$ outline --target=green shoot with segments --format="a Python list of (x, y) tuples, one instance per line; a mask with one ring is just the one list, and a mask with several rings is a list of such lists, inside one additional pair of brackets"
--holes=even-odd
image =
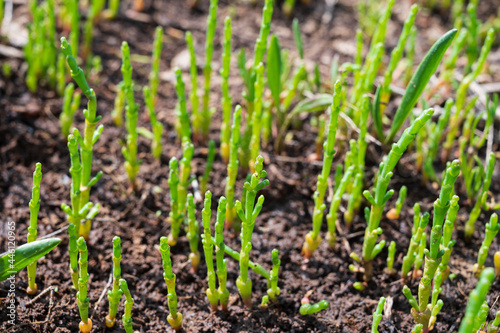
[[(32, 197), (29, 203), (30, 215), (30, 223), (28, 229), (27, 243), (31, 243), (36, 241), (37, 235), (37, 231), (38, 215), (40, 207), (40, 185), (42, 178), (41, 163), (37, 163), (33, 174), (33, 178)], [(28, 283), (27, 294), (33, 295), (37, 293), (36, 274), (36, 261), (27, 266), (28, 279)]]
[(172, 270), (172, 263), (171, 259), (170, 248), (167, 237), (161, 237), (160, 242), (160, 250), (164, 271), (163, 275), (167, 286), (168, 292), (168, 307), (170, 312), (167, 318), (167, 320), (174, 330), (178, 331), (182, 329), (182, 322), (183, 318), (182, 314), (177, 311), (177, 295), (175, 289), (176, 276)]

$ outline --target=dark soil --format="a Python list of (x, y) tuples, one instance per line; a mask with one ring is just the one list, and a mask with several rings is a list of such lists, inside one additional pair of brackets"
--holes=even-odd
[[(104, 327), (108, 304), (105, 294), (112, 268), (111, 239), (116, 235), (122, 238), (122, 275), (127, 280), (135, 302), (133, 310), (134, 329), (144, 332), (172, 332), (167, 322), (167, 290), (164, 280), (159, 252), (155, 247), (170, 230), (165, 220), (169, 213), (168, 164), (169, 157), (182, 155), (173, 127), (176, 98), (170, 61), (185, 49), (184, 31), (191, 30), (197, 42), (197, 52), (202, 55), (208, 2), (204, 0), (199, 9), (191, 12), (182, 1), (146, 1), (145, 13), (138, 15), (128, 12), (110, 22), (102, 21), (95, 32), (93, 51), (102, 58), (104, 70), (98, 83), (94, 78), (91, 82), (97, 93), (99, 114), (103, 115), (104, 132), (95, 148), (94, 171), (103, 170), (104, 176), (91, 191), (91, 201), (101, 203), (102, 209), (93, 223), (89, 241), (90, 303), (95, 332), (122, 332), (122, 324), (118, 322), (112, 330)], [(380, 325), (380, 332), (409, 332), (413, 325), (408, 302), (401, 293), (402, 281), (383, 272), (387, 249), (375, 261), (373, 282), (361, 293), (351, 286), (358, 278), (349, 269), (351, 251), (361, 252), (365, 221), (361, 213), (355, 217), (351, 231), (340, 225), (338, 241), (333, 251), (324, 242), (307, 263), (300, 253), (304, 237), (311, 227), (312, 197), (321, 162), (308, 162), (305, 157), (314, 152), (315, 131), (306, 120), (302, 129), (295, 131), (282, 156), (275, 156), (271, 149), (264, 149), (265, 165), (271, 184), (263, 192), (266, 198), (263, 210), (256, 222), (251, 259), (270, 269), (272, 248), (279, 248), (281, 263), (279, 285), (283, 294), (265, 310), (258, 305), (267, 288), (264, 278), (252, 273), (254, 310), (245, 309), (234, 284), (238, 274), (238, 263), (228, 258), (228, 288), (231, 294), (229, 312), (211, 312), (206, 296), (206, 268), (203, 259), (197, 273), (192, 273), (188, 262), (189, 246), (184, 234), (172, 251), (179, 303), (186, 332), (365, 332), (371, 328), (372, 316), (380, 296), (391, 297), (394, 304)], [(2, 235), (6, 235), (7, 221), (16, 221), (17, 243), (25, 243), (34, 164), (41, 161), (43, 174), (38, 230), (39, 237), (58, 231), (67, 226), (66, 216), (59, 207), (61, 203), (69, 203), (69, 156), (65, 141), (61, 136), (58, 118), (63, 99), (43, 87), (35, 94), (29, 93), (24, 82), (26, 68), (20, 60), (0, 58), (1, 62), (8, 61), (14, 70), (11, 79), (0, 78), (0, 224)], [(159, 119), (166, 125), (163, 155), (159, 164), (151, 158), (148, 141), (140, 139), (139, 152), (143, 161), (138, 178), (140, 183), (138, 191), (130, 194), (120, 144), (125, 137), (125, 129), (116, 127), (110, 117), (117, 83), (121, 81), (119, 46), (122, 40), (128, 40), (132, 54), (150, 56), (154, 29), (159, 24), (165, 27), (166, 37), (161, 66), (162, 78), (157, 109)], [(67, 234), (64, 230), (58, 234), (63, 242), (38, 264), (37, 281), (39, 291), (55, 286), (56, 292), (46, 293), (33, 302), (26, 292), (27, 282), (26, 271), (21, 272), (16, 279), (17, 325), (8, 330), (6, 304), (0, 305), (0, 330), (12, 332), (77, 332), (80, 319), (70, 279)], [(309, 6), (299, 4), (296, 11), (304, 36), (306, 58), (317, 61), (326, 79), (333, 55), (338, 54), (341, 62), (352, 61), (355, 52), (356, 4), (343, 0), (336, 5), (331, 24), (320, 24), (325, 2), (313, 0)], [(445, 281), (441, 297), (445, 305), (437, 319), (436, 332), (450, 332), (457, 330), (470, 292), (477, 280), (471, 273), (489, 215), (481, 215), (472, 243), (466, 245), (463, 240), (463, 226), (471, 207), (462, 199), (455, 238), (457, 242), (449, 265), (456, 278)], [(397, 240), (396, 269), (400, 269), (410, 238), (414, 203), (420, 202), (424, 211), (432, 211), (432, 203), (438, 196), (437, 186), (423, 184), (421, 176), (415, 169), (412, 154), (407, 154), (400, 162), (391, 183), (391, 188), (408, 187), (408, 196), (399, 221), (382, 220), (383, 240)], [(239, 2), (221, 1), (218, 14), (219, 24), (229, 12), (233, 15), (233, 49), (244, 47), (251, 52), (258, 33), (261, 7)], [(450, 26), (449, 19), (441, 14), (422, 10), (417, 21), (419, 28), (418, 60), (422, 57), (429, 44)], [(276, 8), (271, 32), (278, 34), (282, 47), (294, 50), (291, 22)], [(219, 196), (224, 194), (226, 166), (217, 156), (209, 188), (213, 193), (213, 217)], [(397, 2), (389, 31), (388, 47), (394, 47), (410, 3)], [(330, 301), (330, 308), (318, 314), (304, 317), (299, 314), (300, 301), (306, 295), (313, 303), (323, 299)], [(379, 147), (370, 144), (367, 155), (368, 188), (383, 154)], [(133, 61), (134, 77), (139, 87), (147, 82), (150, 65)], [(242, 83), (233, 64), (231, 88), (235, 104), (242, 103)], [(203, 173), (207, 149), (198, 146), (195, 151), (193, 174)], [(222, 24), (218, 25), (216, 38), (214, 74), (220, 67), (220, 40)], [(214, 75), (212, 104), (219, 108), (220, 78)], [(341, 162), (348, 143), (340, 137), (334, 165)], [(231, 232), (225, 232), (225, 243), (239, 251), (239, 238)], [(210, 137), (218, 142), (220, 117), (218, 112)], [(491, 190), (498, 201), (500, 188), (497, 168)], [(489, 293), (489, 305), (493, 304), (500, 290), (496, 282)], [(244, 176), (239, 174), (236, 198), (240, 197)], [(7, 297), (8, 286), (4, 282), (0, 286), (0, 297)], [(492, 266), (492, 254), (499, 246), (495, 239), (487, 263)], [(498, 61), (490, 66), (498, 68), (499, 53), (497, 49), (491, 57)], [(139, 125), (150, 127), (143, 111)], [(78, 114), (74, 124), (83, 127), (83, 116)], [(479, 12), (487, 18), (488, 9), (485, 4)], [(416, 280), (408, 282), (415, 292), (418, 284)], [(6, 239), (1, 236), (0, 247), (6, 249)], [(136, 93), (138, 104), (143, 105), (141, 93)], [(26, 11), (16, 5), (14, 15)], [(197, 217), (203, 205), (197, 202)], [(386, 207), (394, 207), (395, 197)]]

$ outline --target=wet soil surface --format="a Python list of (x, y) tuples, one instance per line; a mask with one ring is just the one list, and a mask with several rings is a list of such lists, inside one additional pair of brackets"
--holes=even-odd
[[(134, 329), (143, 332), (172, 332), (167, 322), (167, 292), (157, 245), (161, 236), (167, 236), (170, 226), (165, 220), (169, 212), (168, 159), (182, 155), (173, 127), (176, 98), (171, 67), (186, 66), (184, 31), (189, 30), (194, 33), (198, 55), (203, 54), (207, 2), (193, 12), (180, 1), (155, 1), (153, 5), (146, 1), (145, 12), (139, 15), (124, 10), (115, 21), (101, 21), (95, 32), (93, 50), (103, 61), (103, 74), (90, 80), (97, 93), (99, 114), (103, 115), (104, 131), (95, 148), (93, 171), (103, 170), (104, 175), (91, 192), (91, 201), (101, 203), (102, 209), (93, 223), (89, 241), (90, 311), (96, 332), (123, 332), (121, 321), (112, 330), (104, 327), (108, 304), (105, 294), (112, 268), (112, 238), (116, 235), (122, 238), (122, 276), (127, 280), (135, 302), (133, 310)], [(252, 273), (254, 309), (244, 308), (235, 284), (239, 270), (237, 262), (228, 258), (228, 288), (231, 294), (229, 312), (211, 312), (206, 296), (206, 267), (203, 260), (196, 274), (190, 271), (188, 242), (183, 232), (172, 252), (180, 311), (184, 317), (184, 327), (187, 332), (363, 332), (371, 328), (372, 314), (381, 296), (391, 297), (392, 305), (380, 325), (380, 332), (409, 332), (413, 324), (408, 303), (401, 292), (403, 284), (398, 275), (391, 276), (384, 273), (386, 249), (375, 260), (373, 280), (362, 293), (351, 286), (359, 278), (348, 269), (351, 251), (361, 252), (365, 220), (361, 213), (355, 217), (351, 229), (347, 229), (340, 218), (338, 243), (332, 251), (324, 241), (310, 260), (306, 262), (300, 252), (305, 235), (311, 228), (312, 197), (321, 163), (305, 160), (315, 149), (316, 130), (305, 120), (303, 128), (293, 131), (283, 155), (275, 155), (271, 148), (264, 149), (265, 165), (271, 185), (262, 191), (266, 198), (262, 212), (257, 220), (252, 240), (251, 259), (270, 269), (272, 248), (279, 248), (281, 263), (279, 279), (280, 297), (265, 310), (258, 305), (267, 288), (264, 278)], [(17, 242), (24, 243), (26, 237), (34, 164), (41, 161), (43, 174), (38, 230), (39, 237), (58, 231), (67, 226), (66, 218), (59, 205), (70, 202), (69, 156), (65, 141), (61, 136), (58, 119), (63, 99), (43, 87), (35, 94), (29, 93), (24, 82), (25, 66), (19, 59), (1, 59), (10, 63), (13, 70), (12, 78), (0, 78), (0, 225), (2, 235), (6, 235), (6, 221), (16, 221)], [(143, 161), (139, 174), (139, 190), (131, 194), (124, 169), (121, 145), (126, 135), (124, 128), (116, 128), (110, 117), (117, 84), (121, 81), (120, 41), (128, 40), (133, 55), (150, 56), (154, 29), (159, 24), (165, 27), (166, 34), (161, 66), (162, 77), (157, 108), (158, 118), (166, 126), (163, 154), (160, 163), (152, 159), (147, 140), (139, 139), (139, 156)], [(63, 242), (38, 264), (37, 279), (39, 291), (55, 286), (58, 291), (45, 293), (35, 300), (26, 294), (27, 279), (25, 270), (16, 277), (17, 325), (8, 332), (77, 332), (80, 319), (70, 278), (67, 234), (64, 230), (58, 234)], [(356, 4), (341, 0), (335, 7), (332, 21), (327, 24), (320, 23), (325, 7), (324, 1), (312, 1), (309, 6), (298, 4), (297, 13), (303, 32), (306, 58), (318, 62), (326, 79), (333, 55), (339, 54), (341, 62), (352, 61), (355, 52)], [(481, 215), (472, 243), (466, 245), (463, 240), (463, 226), (472, 207), (462, 198), (450, 267), (456, 278), (445, 281), (441, 298), (445, 305), (438, 317), (435, 332), (457, 331), (470, 291), (478, 281), (471, 273), (490, 213)], [(432, 211), (432, 203), (438, 196), (437, 186), (423, 182), (411, 153), (404, 156), (397, 167), (390, 187), (397, 191), (403, 185), (408, 186), (408, 196), (399, 220), (382, 220), (383, 240), (397, 240), (395, 268), (399, 269), (410, 240), (414, 203), (420, 202), (424, 211)], [(261, 4), (255, 7), (247, 3), (220, 1), (219, 24), (229, 12), (233, 17), (233, 49), (247, 48), (247, 54), (252, 51), (260, 23)], [(450, 26), (447, 16), (422, 10), (417, 21), (420, 29), (417, 59), (421, 58), (430, 43)], [(295, 54), (290, 22), (278, 8), (273, 17), (272, 32), (278, 34), (282, 46)], [(217, 155), (209, 187), (214, 196), (212, 207), (214, 217), (218, 198), (224, 194), (226, 166)], [(388, 47), (394, 47), (410, 3), (397, 2), (389, 31)], [(313, 303), (325, 299), (331, 303), (328, 309), (316, 315), (304, 316), (299, 315), (300, 300), (306, 295)], [(367, 189), (371, 186), (376, 167), (384, 155), (380, 147), (370, 143), (367, 155)], [(214, 75), (211, 102), (218, 110), (210, 137), (218, 142), (220, 122), (220, 78)], [(234, 104), (242, 103), (243, 86), (234, 61), (232, 68), (231, 89)], [(134, 76), (138, 87), (146, 84), (150, 65), (133, 60)], [(197, 146), (193, 163), (193, 174), (203, 174), (207, 149)], [(339, 136), (334, 166), (343, 161), (343, 154), (348, 148), (346, 132)], [(222, 23), (218, 25), (216, 37), (214, 73), (220, 68)], [(239, 237), (230, 231), (224, 231), (226, 245), (239, 251)], [(5, 302), (0, 307), (0, 331), (9, 328)], [(489, 305), (493, 304), (500, 290), (496, 282), (488, 295)], [(499, 200), (498, 166), (492, 186), (494, 197)], [(236, 198), (240, 198), (244, 177), (240, 173), (236, 186)], [(141, 107), (139, 125), (149, 127), (145, 110)], [(486, 265), (492, 266), (492, 254), (499, 246), (495, 239)], [(4, 282), (0, 286), (0, 298), (6, 297), (9, 287)], [(83, 115), (77, 114), (74, 125), (82, 129)], [(415, 293), (419, 280), (407, 281)], [(7, 249), (6, 238), (1, 236), (0, 248)], [(197, 217), (201, 221), (201, 202), (197, 202)], [(143, 106), (142, 94), (136, 92), (137, 102)], [(435, 168), (442, 170), (445, 165), (437, 163)], [(394, 207), (395, 197), (386, 207)], [(200, 73), (204, 61), (200, 55)], [(14, 8), (22, 13), (21, 5)]]

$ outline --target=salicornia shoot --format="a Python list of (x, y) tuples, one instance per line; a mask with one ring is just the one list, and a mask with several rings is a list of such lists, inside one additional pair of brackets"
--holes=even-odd
[(124, 313), (122, 317), (123, 325), (126, 333), (133, 333), (132, 316), (132, 309), (134, 302), (134, 301), (129, 290), (126, 280), (120, 278), (119, 282), (119, 286), (120, 290), (125, 296)]
[(164, 271), (164, 279), (167, 285), (168, 293), (168, 307), (170, 312), (167, 318), (167, 320), (174, 330), (178, 331), (182, 329), (182, 322), (183, 318), (182, 314), (177, 311), (177, 295), (175, 290), (175, 286), (176, 276), (172, 270), (172, 264), (170, 252), (170, 248), (167, 237), (161, 237), (160, 242), (160, 250)]
[(230, 148), (229, 161), (227, 169), (227, 173), (225, 191), (225, 195), (227, 199), (226, 218), (225, 224), (227, 229), (233, 228), (236, 216), (235, 205), (235, 189), (234, 189), (239, 166), (238, 151), (240, 144), (240, 135), (241, 113), (241, 106), (237, 105), (233, 115), (233, 122), (231, 131)]
[(79, 265), (79, 278), (78, 282), (79, 288), (76, 296), (81, 320), (79, 324), (80, 332), (85, 333), (91, 332), (92, 328), (92, 322), (88, 315), (89, 309), (89, 304), (90, 298), (88, 297), (88, 293), (89, 275), (87, 270), (88, 268), (88, 255), (87, 246), (84, 238), (80, 237), (78, 240), (78, 249), (80, 254)]
[(121, 261), (121, 241), (120, 237), (116, 236), (113, 239), (113, 276), (112, 289), (108, 291), (109, 312), (105, 320), (106, 327), (113, 327), (115, 322), (117, 312), (119, 303), (123, 292), (120, 287), (121, 271), (120, 263)]
[[(37, 231), (38, 215), (40, 207), (40, 185), (42, 178), (41, 163), (37, 163), (33, 174), (33, 178), (32, 197), (29, 203), (30, 215), (30, 223), (28, 229), (27, 243), (30, 243), (36, 241), (37, 235)], [(36, 261), (27, 266), (28, 282), (27, 294), (33, 295), (37, 293), (36, 274)]]
[(227, 165), (229, 163), (231, 127), (230, 125), (232, 104), (232, 98), (229, 92), (229, 79), (231, 56), (231, 38), (232, 34), (231, 19), (230, 17), (226, 17), (224, 25), (224, 35), (222, 57), (222, 67), (220, 70), (220, 75), (222, 79), (221, 87), (222, 93), (221, 103), (222, 105), (222, 116), (223, 118), (221, 127), (220, 144), (220, 153), (223, 160)]

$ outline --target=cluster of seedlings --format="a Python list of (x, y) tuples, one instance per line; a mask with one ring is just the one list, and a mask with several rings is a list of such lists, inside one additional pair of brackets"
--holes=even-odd
[[(498, 22), (481, 23), (476, 16), (477, 1), (471, 1), (464, 12), (464, 1), (456, 1), (451, 8), (455, 27), (437, 40), (417, 67), (413, 62), (417, 30), (414, 24), (418, 11), (418, 5), (412, 5), (388, 64), (383, 65), (386, 31), (395, 0), (389, 0), (383, 8), (374, 1), (359, 1), (360, 28), (356, 35), (357, 52), (353, 62), (340, 64), (334, 59), (329, 80), (321, 78), (318, 67), (307, 69), (298, 21), (292, 21), (299, 60), (293, 61), (290, 51), (282, 48), (276, 35), (270, 35), (273, 1), (265, 0), (259, 37), (256, 41), (252, 61), (248, 61), (243, 48), (237, 56), (238, 69), (244, 83), (244, 105), (233, 105), (229, 87), (230, 65), (233, 54), (231, 17), (224, 20), (220, 77), (222, 121), (219, 143), (208, 139), (215, 108), (209, 108), (218, 2), (211, 0), (207, 23), (201, 93), (197, 91), (199, 81), (193, 35), (187, 30), (185, 38), (190, 58), (190, 91), (187, 95), (182, 70), (174, 69), (177, 98), (175, 131), (182, 150), (182, 159), (172, 157), (169, 162), (170, 211), (167, 221), (171, 232), (158, 243), (168, 293), (169, 323), (176, 331), (182, 328), (183, 317), (176, 294), (176, 278), (169, 249), (177, 244), (184, 225), (189, 242), (191, 267), (195, 272), (204, 256), (206, 262), (208, 285), (206, 295), (212, 310), (228, 310), (227, 255), (240, 263), (236, 285), (245, 307), (252, 308), (252, 280), (249, 269), (267, 280), (267, 294), (262, 298), (261, 306), (265, 307), (281, 295), (278, 280), (280, 266), (279, 251), (275, 248), (271, 254), (272, 267), (269, 271), (251, 259), (253, 229), (264, 202), (264, 196), (257, 193), (269, 184), (260, 154), (263, 147), (280, 155), (300, 115), (309, 114), (318, 134), (315, 158), (323, 161), (313, 198), (311, 231), (305, 235), (302, 251), (305, 258), (311, 258), (322, 241), (322, 222), (326, 220), (328, 230), (325, 237), (331, 250), (336, 246), (338, 224), (349, 230), (355, 215), (363, 214), (366, 223), (362, 253), (351, 252), (352, 263), (349, 267), (356, 280), (352, 287), (362, 292), (376, 275), (373, 262), (386, 246), (380, 225), (385, 212), (388, 219), (398, 220), (406, 198), (407, 188), (401, 186), (395, 207), (386, 207), (396, 191), (389, 187), (394, 170), (406, 150), (414, 150), (416, 167), (424, 179), (441, 184), (439, 196), (434, 202), (432, 217), (415, 202), (412, 235), (399, 273), (394, 266), (397, 242), (389, 243), (386, 272), (405, 281), (402, 292), (408, 300), (415, 323), (413, 332), (429, 332), (435, 325), (444, 303), (439, 297), (444, 282), (453, 276), (448, 265), (452, 255), (460, 195), (464, 194), (471, 208), (464, 235), (470, 241), (485, 212), (498, 209), (489, 192), (495, 165), (495, 153), (491, 151), (495, 113), (498, 108), (498, 95), (488, 99), (483, 112), (475, 113), (480, 108), (477, 96), (468, 97), (469, 87), (483, 70), (498, 31)], [(71, 162), (69, 173), (71, 177), (70, 203), (60, 205), (68, 220), (70, 271), (81, 320), (80, 332), (91, 332), (87, 241), (100, 205), (90, 201), (91, 188), (101, 179), (102, 171), (92, 176), (93, 148), (105, 128), (99, 122), (96, 93), (87, 82), (86, 76), (99, 74), (101, 59), (92, 55), (91, 46), (94, 24), (102, 17), (110, 19), (116, 16), (120, 1), (109, 1), (110, 9), (104, 10), (105, 1), (92, 0), (79, 38), (79, 1), (64, 1), (57, 11), (64, 32), (69, 32), (70, 43), (62, 36), (60, 49), (55, 46), (56, 20), (55, 0), (48, 0), (41, 4), (31, 0), (32, 21), (25, 51), (28, 67), (26, 83), (32, 92), (43, 82), (64, 97), (60, 119), (62, 135), (66, 138)], [(151, 128), (138, 127), (139, 105), (135, 99), (130, 50), (126, 41), (121, 44), (123, 81), (118, 85), (112, 118), (116, 126), (125, 125), (127, 133), (122, 150), (132, 192), (139, 190), (141, 162), (138, 158), (138, 135), (151, 140), (151, 154), (157, 161), (161, 158), (164, 129), (156, 114), (163, 29), (159, 26), (155, 32), (149, 82), (142, 90)], [(499, 332), (500, 312), (488, 323), (487, 291), (500, 271), (500, 250), (494, 256), (495, 269), (486, 267), (489, 248), (500, 229), (497, 215), (486, 213), (489, 219), (474, 271), (479, 280), (472, 293), (458, 332)], [(60, 243), (58, 239), (36, 240), (42, 166), (38, 162), (34, 175), (27, 244), (0, 259), (0, 281), (8, 278), (9, 259), (16, 255), (17, 271), (28, 266), (28, 294), (36, 294), (36, 261)], [(120, 270), (121, 240), (115, 236), (113, 240), (113, 283), (108, 295), (109, 311), (104, 321), (107, 327), (115, 325), (119, 305), (124, 295), (123, 328), (133, 333), (131, 312), (134, 301)], [(196, 218), (192, 169), (195, 146), (208, 146), (206, 167), (198, 185), (204, 197), (201, 228)], [(225, 194), (218, 199), (214, 231), (212, 225), (210, 175), (217, 150), (227, 167)], [(365, 157), (370, 141), (389, 151), (380, 164), (372, 188), (367, 188)], [(396, 67), (404, 65), (402, 79), (408, 84), (395, 114), (388, 113)], [(349, 127), (356, 127), (357, 137), (348, 141), (349, 148), (335, 168), (334, 177), (330, 177), (336, 150), (337, 132), (347, 133)], [(83, 132), (71, 127), (82, 98), (73, 83), (67, 83), (67, 69), (87, 100)], [(329, 307), (325, 299), (313, 305), (305, 296), (299, 309), (301, 315), (310, 315)], [(241, 250), (233, 250), (223, 242), (223, 228), (240, 232)], [(373, 317), (372, 332), (377, 332), (386, 299), (382, 296)], [(457, 60), (463, 53), (467, 60), (461, 81), (456, 81)], [(247, 175), (240, 200), (235, 199), (237, 174)], [(284, 13), (291, 14), (295, 0), (283, 2)], [(438, 157), (447, 165), (442, 173), (434, 167)], [(431, 81), (447, 51), (438, 79)], [(370, 38), (369, 48), (363, 57), (366, 35)], [(393, 140), (405, 124), (409, 124), (397, 141)], [(454, 148), (458, 150), (458, 159), (449, 161)], [(418, 290), (410, 284), (411, 278), (419, 279)], [(327, 193), (333, 193), (327, 210)], [(203, 256), (198, 248), (201, 237)], [(85, 62), (86, 71), (78, 66)]]

